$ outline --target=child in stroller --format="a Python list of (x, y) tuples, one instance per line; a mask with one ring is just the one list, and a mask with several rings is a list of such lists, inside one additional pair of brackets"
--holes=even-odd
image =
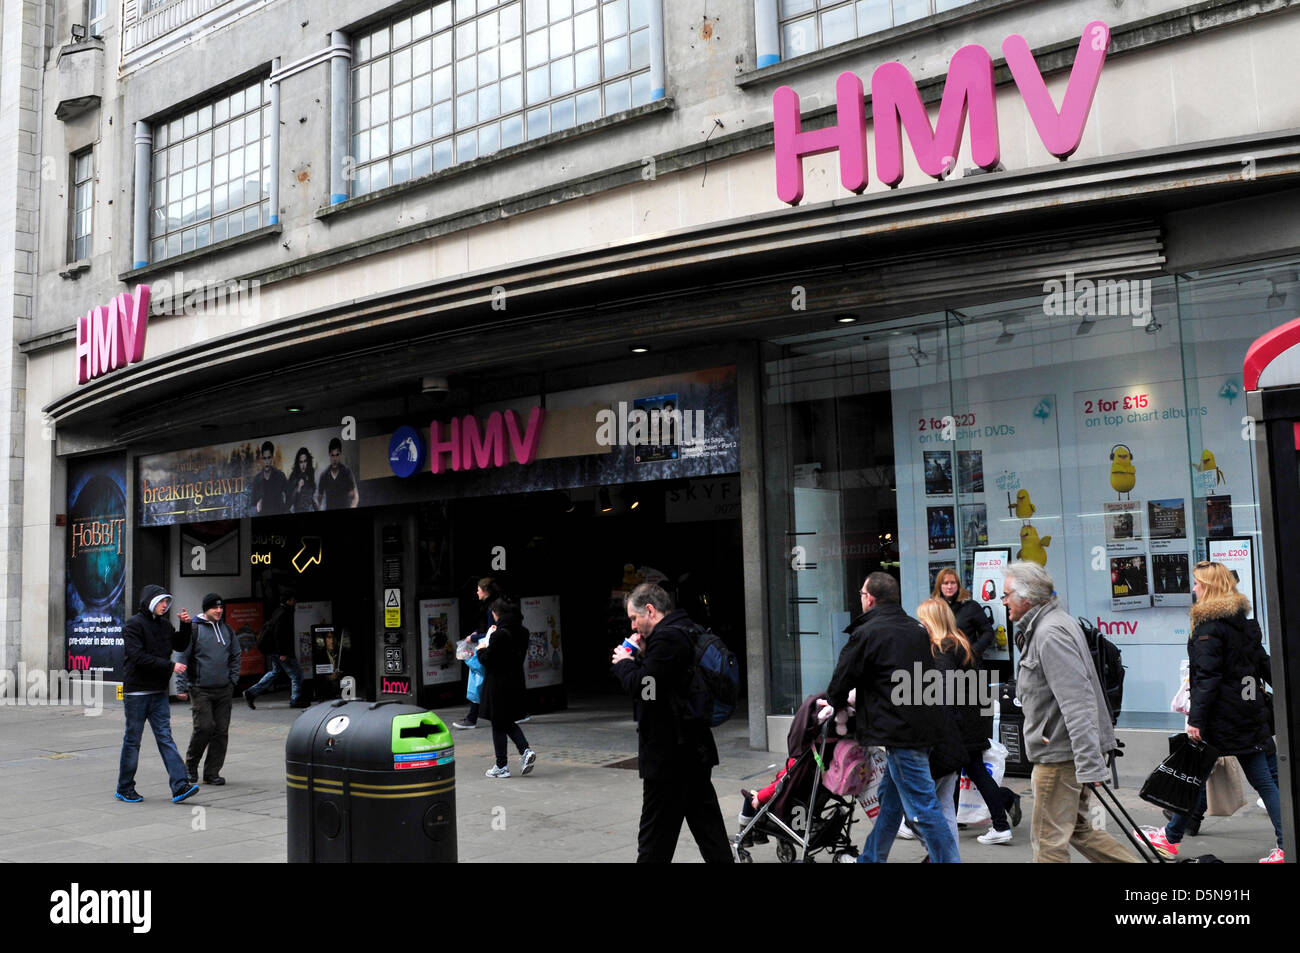
[(865, 751), (850, 737), (839, 737), (829, 732), (818, 712), (829, 711), (824, 695), (813, 695), (806, 698), (797, 711), (787, 739), (788, 761), (771, 785), (757, 792), (744, 791), (740, 831), (732, 845), (738, 862), (752, 862), (748, 847), (775, 839), (778, 860), (784, 863), (812, 860), (817, 853), (830, 852), (836, 861), (854, 861), (858, 852), (851, 840), (856, 795), (865, 787), (870, 762)]

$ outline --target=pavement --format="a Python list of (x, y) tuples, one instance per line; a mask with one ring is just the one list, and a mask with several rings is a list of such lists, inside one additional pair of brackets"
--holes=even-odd
[[(0, 705), (0, 863), (201, 862), (284, 863), (286, 859), (285, 739), (299, 711), (288, 709), (286, 695), (261, 697), (254, 712), (236, 698), (222, 788), (207, 786), (182, 805), (171, 804), (162, 763), (146, 727), (136, 782), (145, 802), (131, 805), (113, 799), (124, 722), (121, 703), (108, 699), (98, 716), (87, 716), (84, 708)], [(572, 698), (568, 710), (537, 716), (522, 726), (539, 759), (534, 773), (522, 778), (512, 746), (510, 779), (488, 779), (483, 772), (493, 764), (490, 728), (455, 732), (459, 858), (463, 862), (634, 862), (642, 790), (635, 768), (619, 767), (636, 756), (636, 736), (628, 702), (616, 696)], [(774, 777), (780, 756), (749, 749), (745, 719), (736, 717), (715, 732), (722, 760), (713, 778), (731, 834), (743, 787), (762, 787)], [(1246, 786), (1251, 802), (1232, 817), (1206, 817), (1199, 837), (1184, 840), (1183, 855), (1213, 853), (1226, 862), (1255, 862), (1273, 846), (1272, 826)], [(1160, 811), (1137, 798), (1138, 786), (1167, 750), (1165, 732), (1123, 731), (1128, 753), (1119, 761), (1120, 799), (1140, 824), (1162, 825)], [(1034, 802), (1028, 779), (1008, 778), (1003, 783), (1022, 794), (1024, 819), (1010, 845), (984, 846), (975, 841), (983, 826), (960, 831), (960, 850), (965, 863), (1028, 863), (1031, 858), (1028, 829)], [(192, 730), (187, 702), (172, 704), (173, 735), (183, 756)], [(897, 840), (890, 862), (918, 862), (924, 857), (920, 843)], [(675, 860), (698, 863), (701, 856), (684, 828)], [(751, 849), (754, 863), (778, 863), (771, 843)], [(464, 706), (438, 711), (448, 723), (465, 715)], [(863, 822), (853, 828), (859, 846), (869, 827)]]

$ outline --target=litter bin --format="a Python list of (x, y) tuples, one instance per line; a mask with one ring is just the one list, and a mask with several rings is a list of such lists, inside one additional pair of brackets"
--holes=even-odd
[(437, 715), (422, 708), (390, 702), (338, 701), (312, 706), (295, 721), (286, 743), (288, 861), (302, 863), (391, 862), (457, 862), (454, 755), (450, 730)]
[(1024, 713), (1015, 696), (1015, 681), (1007, 681), (1000, 684), (997, 733), (998, 739), (1008, 751), (1005, 767), (1005, 775), (1015, 777), (1031, 777), (1033, 764), (1028, 760), (1024, 736)]

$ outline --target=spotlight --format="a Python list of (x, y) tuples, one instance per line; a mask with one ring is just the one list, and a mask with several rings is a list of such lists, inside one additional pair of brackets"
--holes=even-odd
[(305, 409), (301, 406), (295, 405), (290, 405), (285, 408), (288, 413), (300, 413)]
[(858, 319), (856, 316), (849, 314), (836, 315), (835, 322), (841, 324), (849, 324), (856, 323)]
[(635, 354), (643, 354), (649, 352), (649, 347), (642, 345), (630, 345), (630, 351)]
[(639, 499), (633, 498), (628, 510), (636, 510), (639, 506)]
[(598, 493), (598, 497), (601, 513), (607, 513), (611, 512), (613, 508), (610, 493), (608, 487), (602, 486)]

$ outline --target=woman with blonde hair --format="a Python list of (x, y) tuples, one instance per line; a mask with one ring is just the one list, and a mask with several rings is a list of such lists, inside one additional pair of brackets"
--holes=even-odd
[(956, 570), (946, 567), (937, 573), (930, 598), (945, 601), (955, 617), (955, 626), (965, 635), (977, 665), (987, 650), (994, 644), (995, 634), (992, 624), (981, 606), (971, 599), (971, 594), (961, 583)]
[[(954, 683), (961, 690), (952, 701), (962, 750), (958, 772), (964, 771), (974, 784), (988, 807), (992, 822), (991, 829), (976, 839), (982, 844), (1009, 844), (1012, 839), (1012, 822), (1019, 823), (1019, 796), (995, 783), (984, 762), (983, 753), (989, 743), (984, 718), (982, 700), (992, 702), (991, 689), (978, 664), (978, 656), (959, 624), (948, 600), (941, 595), (918, 606), (917, 615), (930, 633), (938, 669), (955, 672)], [(954, 824), (958, 793), (955, 782), (944, 811), (951, 809)], [(936, 582), (936, 590), (944, 583), (942, 572)], [(1013, 822), (1008, 821), (1009, 811)]]
[[(1194, 603), (1190, 611), (1192, 630), (1188, 643), (1190, 699), (1187, 733), (1192, 740), (1203, 740), (1224, 755), (1236, 757), (1252, 787), (1260, 794), (1275, 830), (1278, 845), (1260, 863), (1284, 863), (1276, 746), (1272, 737), (1271, 708), (1263, 683), (1271, 680), (1270, 660), (1262, 645), (1262, 634), (1257, 623), (1246, 617), (1251, 608), (1249, 600), (1237, 590), (1237, 580), (1221, 562), (1199, 562), (1193, 572)], [(1169, 855), (1176, 855), (1190, 815), (1174, 814), (1165, 829), (1144, 828), (1153, 845)], [(1205, 794), (1203, 788), (1197, 813), (1205, 813)]]

